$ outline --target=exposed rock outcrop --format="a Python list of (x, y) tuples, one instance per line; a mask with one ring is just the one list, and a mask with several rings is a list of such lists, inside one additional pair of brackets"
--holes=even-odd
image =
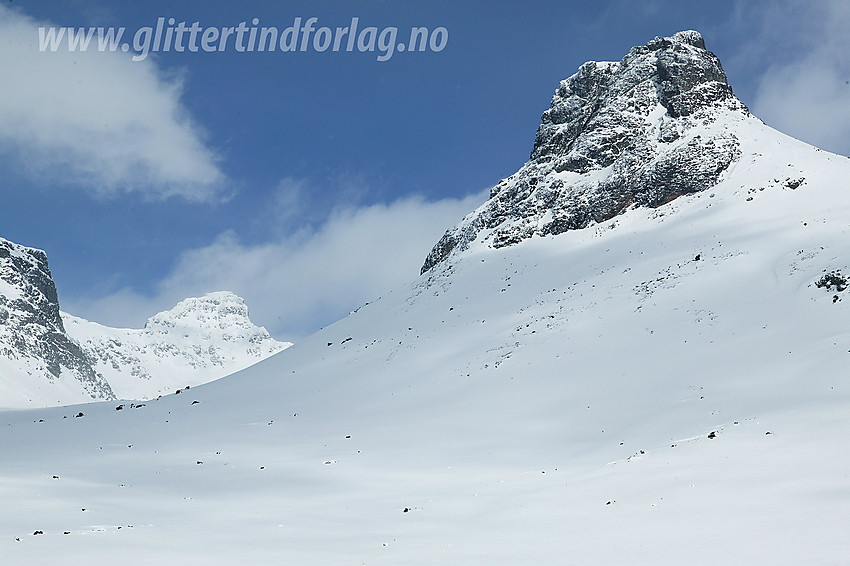
[(11, 361), (17, 361), (22, 369), (32, 375), (33, 379), (52, 381), (65, 377), (69, 377), (79, 382), (83, 390), (93, 399), (115, 399), (114, 393), (108, 382), (94, 368), (94, 362), (79, 345), (67, 336), (60, 313), (57, 292), (44, 251), (21, 246), (0, 238), (0, 334), (0, 355)]
[(709, 131), (702, 127), (711, 124), (724, 112), (749, 114), (747, 109), (734, 95), (717, 57), (705, 48), (703, 37), (696, 31), (682, 31), (669, 38), (657, 37), (643, 46), (634, 47), (620, 62), (587, 62), (574, 75), (561, 82), (548, 109), (543, 113), (529, 161), (516, 173), (492, 188), (489, 200), (443, 236), (428, 255), (422, 268), (423, 273), (480, 237), (497, 249), (537, 235), (557, 234), (607, 220), (634, 206), (657, 207), (683, 195), (714, 187), (725, 170), (740, 156), (734, 131)]

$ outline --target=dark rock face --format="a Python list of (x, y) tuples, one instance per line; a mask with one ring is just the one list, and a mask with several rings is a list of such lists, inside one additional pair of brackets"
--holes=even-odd
[(740, 155), (737, 138), (730, 132), (700, 133), (701, 127), (714, 123), (721, 112), (749, 113), (744, 105), (735, 97), (717, 57), (707, 49), (700, 33), (686, 30), (667, 38), (657, 37), (645, 45), (632, 48), (620, 62), (587, 62), (559, 85), (537, 131), (530, 159), (519, 171), (491, 189), (490, 200), (443, 236), (426, 258), (422, 273), (483, 235), (492, 247), (511, 245), (535, 235), (557, 234), (607, 220), (634, 206), (658, 207), (682, 195), (705, 190), (715, 185), (722, 174)]
[(83, 385), (84, 390), (94, 399), (111, 399), (115, 397), (109, 385), (103, 377), (94, 370), (93, 363), (76, 342), (72, 341), (66, 334), (60, 314), (56, 287), (49, 269), (46, 255), (43, 251), (24, 247), (0, 238), (0, 354), (8, 359), (18, 360), (32, 372), (34, 379), (44, 378), (51, 381), (69, 373)]

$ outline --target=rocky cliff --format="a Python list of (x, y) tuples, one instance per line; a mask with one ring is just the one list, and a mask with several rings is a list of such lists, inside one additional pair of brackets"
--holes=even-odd
[(682, 195), (705, 190), (715, 185), (740, 154), (736, 133), (720, 118), (731, 113), (748, 117), (748, 110), (734, 95), (718, 58), (707, 50), (702, 36), (696, 31), (682, 31), (670, 37), (657, 37), (645, 45), (633, 48), (620, 62), (587, 62), (576, 73), (559, 84), (549, 108), (543, 113), (529, 161), (517, 172), (494, 187), (487, 202), (444, 235), (427, 256), (422, 269), (423, 273), (479, 238), (496, 249), (535, 236), (553, 235), (608, 220), (634, 206), (658, 207)]
[[(81, 347), (67, 335), (60, 315), (58, 297), (45, 252), (21, 246), (0, 238), (0, 354), (3, 380), (13, 379), (12, 373), (21, 373), (33, 382), (54, 383), (70, 381), (78, 385), (90, 399), (110, 399), (115, 397), (112, 387), (94, 368), (93, 361)], [(7, 404), (8, 399), (3, 399), (0, 404)]]

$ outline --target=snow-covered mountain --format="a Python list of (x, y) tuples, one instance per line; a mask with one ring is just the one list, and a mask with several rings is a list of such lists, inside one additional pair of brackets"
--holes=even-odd
[[(421, 279), (370, 304), (285, 351), (224, 379), (122, 411), (109, 404), (0, 413), (4, 511), (0, 516), (0, 553), (13, 563), (88, 565), (127, 555), (148, 563), (421, 564), (842, 564), (850, 553), (846, 535), (850, 505), (850, 379), (850, 290), (850, 159), (815, 149), (767, 127), (736, 102), (697, 33), (687, 32), (636, 48), (620, 63), (587, 65), (559, 88), (553, 104), (600, 109), (575, 122), (545, 117), (535, 148), (545, 146), (553, 123), (569, 131), (543, 164), (538, 149), (521, 172), (495, 187), (492, 198), (445, 236), (430, 255)], [(711, 86), (698, 81), (671, 97), (663, 85), (701, 74), (701, 61), (712, 61)], [(631, 121), (631, 96), (642, 105), (619, 145), (605, 146), (605, 132), (621, 131), (613, 109)], [(612, 79), (586, 91), (578, 78), (589, 69), (605, 69)], [(632, 62), (639, 62), (637, 86), (612, 93)], [(698, 109), (686, 114), (674, 100), (694, 100), (706, 90)], [(577, 162), (570, 155), (588, 158), (577, 170), (547, 164)]]
[(215, 292), (196, 298), (185, 299), (170, 310), (159, 313), (149, 319), (142, 330), (109, 328), (62, 312), (62, 317), (67, 334), (79, 344), (93, 362), (95, 370), (105, 378), (119, 399), (148, 399), (188, 385), (198, 385), (238, 371), (292, 345), (272, 338), (266, 330), (253, 324), (243, 299), (231, 292)]
[(503, 247), (534, 236), (552, 235), (601, 223), (636, 206), (658, 207), (678, 197), (711, 188), (742, 155), (738, 133), (751, 118), (747, 109), (734, 95), (717, 57), (705, 48), (703, 37), (695, 31), (686, 31), (633, 48), (620, 62), (586, 62), (576, 74), (561, 82), (538, 129), (530, 160), (516, 173), (493, 188), (488, 201), (442, 238), (424, 261), (423, 273), (455, 251), (461, 251), (480, 236), (493, 247)]
[(200, 298), (185, 299), (174, 308), (151, 317), (142, 330), (110, 328), (61, 312), (55, 285), (44, 252), (0, 239), (0, 408), (27, 408), (78, 403), (91, 400), (146, 399), (180, 388), (201, 384), (238, 371), (291, 345), (274, 340), (265, 329), (254, 325), (242, 298), (227, 292), (210, 293)]

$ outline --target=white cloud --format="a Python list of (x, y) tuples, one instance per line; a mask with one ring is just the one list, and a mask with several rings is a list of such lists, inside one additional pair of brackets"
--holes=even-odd
[[(445, 231), (487, 198), (486, 192), (459, 199), (446, 199), (430, 202), (418, 197), (407, 197), (388, 204), (344, 208), (335, 211), (315, 230), (284, 236), (256, 245), (245, 244), (231, 231), (221, 234), (209, 246), (184, 252), (170, 274), (160, 283), (156, 297), (144, 297), (128, 289), (97, 300), (79, 300), (65, 309), (75, 314), (110, 325), (137, 325), (156, 311), (168, 308), (183, 298), (218, 290), (230, 290), (245, 298), (254, 322), (264, 326), (280, 339), (297, 339), (344, 316), (351, 310), (416, 277), (427, 253)], [(289, 180), (285, 186), (298, 186)]]
[[(847, 32), (850, 27), (850, 3), (842, 0), (814, 3), (789, 0), (768, 5), (752, 4), (739, 16), (759, 22), (753, 41), (743, 48), (743, 53), (758, 54), (761, 61), (774, 59), (773, 63), (760, 73), (752, 106), (753, 112), (767, 123), (781, 131), (825, 149), (850, 156), (850, 36)], [(782, 57), (776, 61), (776, 53)]]
[(36, 21), (12, 9), (0, 5), (0, 149), (18, 158), (17, 163), (31, 174), (51, 180), (62, 179), (68, 184), (83, 187), (101, 196), (135, 191), (152, 200), (176, 196), (195, 201), (220, 200), (226, 181), (215, 154), (206, 144), (202, 130), (193, 122), (180, 102), (182, 83), (179, 77), (165, 77), (150, 59), (134, 63), (126, 53), (98, 52), (94, 44), (85, 52), (69, 52), (66, 45), (55, 52), (39, 52), (38, 27), (52, 24)]

